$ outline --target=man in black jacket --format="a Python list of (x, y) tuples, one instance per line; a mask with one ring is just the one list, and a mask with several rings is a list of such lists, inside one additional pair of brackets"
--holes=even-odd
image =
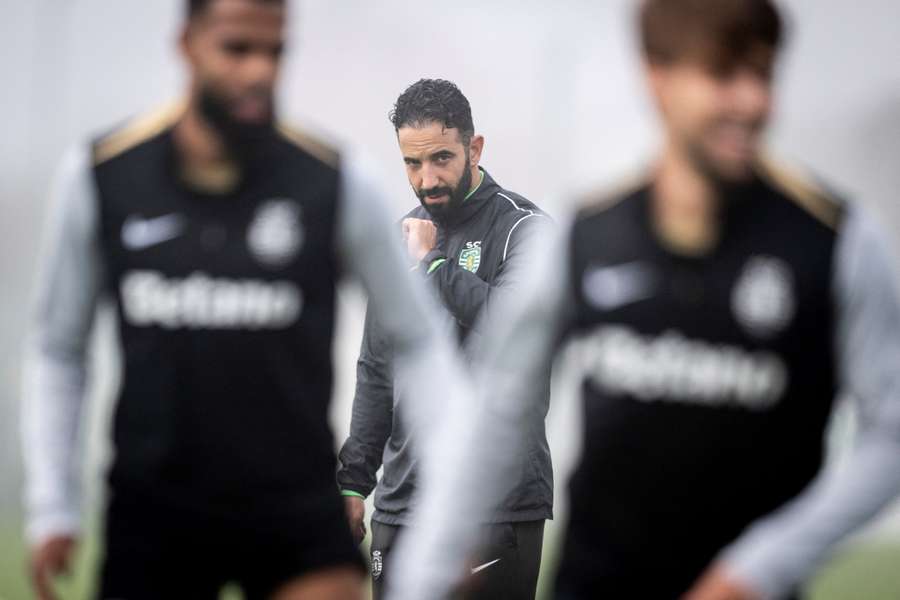
[[(401, 94), (391, 115), (411, 185), (421, 204), (402, 219), (402, 229), (411, 265), (425, 277), (441, 301), (470, 360), (475, 360), (482, 323), (499, 318), (491, 310), (501, 297), (515, 292), (528, 266), (524, 260), (525, 249), (551, 222), (535, 204), (500, 187), (479, 164), (485, 138), (475, 135), (469, 103), (454, 83), (440, 80), (420, 80)], [(392, 350), (370, 312), (360, 354), (350, 436), (341, 450), (338, 481), (344, 495), (350, 524), (358, 540), (364, 538), (364, 498), (375, 489), (375, 512), (372, 518), (372, 574), (376, 598), (390, 569), (389, 553), (397, 534), (407, 525), (416, 486), (416, 453), (422, 448), (410, 449), (411, 436), (395, 410), (405, 395), (395, 386), (391, 366)], [(543, 401), (533, 410), (527, 423), (529, 444), (517, 467), (517, 476), (485, 526), (482, 550), (471, 565), (473, 595), (488, 598), (533, 598), (539, 569), (544, 521), (552, 516), (552, 470), (544, 423), (549, 401), (549, 371), (541, 379)], [(383, 477), (376, 487), (376, 472), (383, 463)]]

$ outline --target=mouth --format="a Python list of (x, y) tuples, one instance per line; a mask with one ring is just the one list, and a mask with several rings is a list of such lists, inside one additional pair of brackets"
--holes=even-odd
[(751, 159), (757, 150), (759, 135), (759, 128), (753, 124), (735, 123), (722, 123), (713, 130), (713, 139), (716, 146), (721, 152), (731, 158), (745, 160)]
[(419, 192), (419, 197), (425, 204), (432, 205), (443, 204), (450, 201), (451, 193), (449, 189), (445, 188), (430, 188), (430, 189)]
[(449, 194), (442, 194), (440, 195), (430, 196), (426, 195), (424, 199), (427, 204), (441, 204), (445, 203), (449, 201)]
[(257, 96), (240, 98), (232, 105), (232, 113), (235, 119), (247, 123), (262, 123), (268, 121), (271, 116), (271, 105), (268, 99)]

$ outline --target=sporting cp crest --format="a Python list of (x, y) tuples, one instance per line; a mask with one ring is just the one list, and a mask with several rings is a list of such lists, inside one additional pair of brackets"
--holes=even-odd
[(263, 265), (270, 268), (282, 268), (291, 262), (299, 252), (304, 242), (304, 232), (300, 207), (295, 201), (285, 198), (275, 198), (261, 203), (247, 232), (247, 240), (249, 248), (254, 257)]
[(777, 257), (757, 255), (748, 260), (732, 292), (732, 310), (737, 320), (748, 333), (758, 338), (765, 339), (772, 337), (786, 328), (793, 319), (796, 308), (793, 273), (787, 263)]
[(465, 247), (461, 251), (458, 262), (459, 266), (473, 273), (477, 271), (480, 265), (481, 257), (481, 241), (477, 241), (475, 242), (467, 242)]
[(383, 566), (382, 561), (382, 553), (378, 550), (372, 551), (371, 570), (372, 577), (375, 581), (379, 579), (382, 573)]

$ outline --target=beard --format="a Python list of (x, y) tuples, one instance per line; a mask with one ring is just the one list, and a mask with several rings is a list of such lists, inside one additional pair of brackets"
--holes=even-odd
[[(444, 186), (418, 190), (416, 194), (421, 204), (436, 223), (446, 226), (453, 223), (471, 187), (472, 181), (472, 173), (469, 167), (469, 155), (466, 151), (466, 167), (459, 181), (455, 187)], [(448, 196), (448, 201), (438, 204), (430, 204), (426, 202), (426, 197), (438, 197), (444, 195)]]
[[(700, 136), (687, 140), (685, 145), (688, 157), (695, 169), (716, 186), (728, 188), (745, 184), (752, 180), (756, 158), (751, 158), (745, 161), (729, 160), (716, 157), (715, 153), (704, 145)], [(744, 125), (752, 130), (752, 134), (758, 136), (765, 125), (765, 120), (759, 120)], [(720, 119), (708, 128), (710, 134), (714, 133), (715, 128), (728, 119)]]
[(261, 164), (266, 162), (273, 144), (277, 136), (273, 118), (274, 111), (270, 110), (267, 119), (256, 122), (248, 122), (235, 118), (232, 113), (229, 100), (221, 93), (206, 85), (201, 89), (199, 108), (203, 117), (222, 137), (227, 155), (245, 170), (252, 170)]

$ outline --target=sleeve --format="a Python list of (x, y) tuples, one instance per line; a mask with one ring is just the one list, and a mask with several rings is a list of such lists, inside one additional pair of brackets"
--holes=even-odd
[(837, 311), (835, 340), (841, 386), (856, 402), (860, 416), (860, 433), (850, 456), (840, 464), (824, 469), (803, 493), (777, 511), (750, 526), (721, 556), (726, 571), (753, 587), (765, 598), (781, 598), (802, 582), (827, 556), (836, 543), (869, 520), (900, 492), (900, 298), (893, 258), (883, 235), (873, 222), (857, 209), (850, 212), (840, 234), (835, 261), (834, 295)]
[(433, 265), (427, 277), (437, 289), (442, 305), (465, 327), (484, 326), (479, 317), (484, 309), (486, 322), (490, 321), (494, 304), (501, 304), (501, 296), (513, 294), (521, 285), (529, 269), (526, 259), (527, 250), (533, 239), (546, 236), (552, 228), (552, 220), (542, 213), (531, 212), (517, 219), (509, 230), (505, 242), (502, 262), (496, 277), (490, 284), (450, 259), (439, 262), (438, 254), (425, 256), (424, 264)]
[(466, 562), (477, 542), (477, 523), (483, 522), (513, 481), (516, 460), (525, 445), (529, 411), (540, 399), (541, 382), (571, 321), (572, 304), (568, 274), (568, 240), (557, 234), (550, 242), (551, 252), (526, 251), (534, 267), (524, 283), (522, 294), (497, 308), (509, 317), (489, 323), (483, 369), (477, 373), (476, 388), (479, 392), (479, 402), (470, 413), (448, 410), (443, 427), (435, 434), (440, 451), (430, 455), (420, 471), (420, 500), (407, 535), (402, 538), (394, 555), (395, 569), (405, 576), (390, 581), (389, 598), (396, 600), (444, 598), (464, 576)]
[(357, 365), (357, 379), (351, 417), (350, 434), (339, 452), (340, 466), (337, 475), (338, 484), (345, 495), (359, 495), (365, 497), (371, 494), (377, 483), (376, 474), (381, 465), (385, 445), (392, 432), (393, 412), (393, 382), (390, 345), (383, 334), (371, 311), (367, 311), (364, 333)]
[(85, 392), (86, 370), (86, 348), (101, 287), (102, 273), (98, 242), (95, 191), (86, 148), (70, 152), (64, 160), (54, 188), (47, 244), (42, 261), (36, 306), (25, 351), (21, 427), (25, 474), (26, 538), (35, 545), (53, 534), (75, 534), (80, 528), (79, 490), (79, 455), (76, 446)]

